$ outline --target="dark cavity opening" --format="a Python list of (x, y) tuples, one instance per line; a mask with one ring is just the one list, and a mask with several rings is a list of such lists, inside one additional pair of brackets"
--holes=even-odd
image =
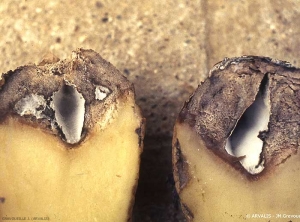
[(84, 105), (85, 101), (82, 95), (73, 87), (65, 84), (62, 88), (53, 95), (53, 108), (55, 112), (55, 118), (57, 123), (61, 130), (64, 135), (67, 142), (73, 144), (80, 141), (82, 132), (84, 120), (85, 109)]
[(263, 148), (264, 142), (259, 135), (263, 132), (268, 131), (268, 126), (270, 114), (270, 97), (268, 88), (269, 82), (268, 77), (269, 76), (265, 75), (260, 85), (259, 90), (256, 96), (255, 100), (246, 110), (238, 121), (236, 126), (230, 136), (227, 140), (226, 147), (227, 152), (232, 155), (238, 157), (245, 157), (240, 160), (240, 162), (247, 171), (252, 174), (257, 174), (261, 172), (264, 168), (263, 164), (264, 164), (261, 153)]

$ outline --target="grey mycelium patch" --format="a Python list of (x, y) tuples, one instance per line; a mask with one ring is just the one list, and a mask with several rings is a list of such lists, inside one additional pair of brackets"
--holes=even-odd
[(43, 115), (43, 110), (45, 110), (46, 105), (46, 101), (44, 97), (45, 96), (34, 94), (30, 94), (20, 100), (16, 103), (14, 108), (17, 113), (21, 116), (28, 115), (32, 115), (36, 117), (36, 119), (40, 119), (45, 117), (44, 113)]

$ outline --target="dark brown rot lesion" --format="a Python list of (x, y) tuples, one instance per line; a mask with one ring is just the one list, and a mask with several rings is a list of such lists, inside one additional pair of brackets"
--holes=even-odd
[[(218, 156), (238, 170), (248, 178), (256, 180), (265, 174), (272, 171), (274, 167), (282, 163), (292, 156), (297, 154), (299, 148), (300, 128), (299, 96), (300, 88), (300, 69), (291, 66), (289, 63), (265, 57), (249, 56), (246, 56), (237, 58), (227, 59), (215, 65), (210, 72), (209, 76), (196, 90), (189, 100), (185, 104), (180, 113), (178, 118), (178, 122), (187, 124), (195, 131), (204, 142), (207, 148), (212, 150), (214, 154)], [(251, 149), (256, 146), (258, 148), (256, 161), (250, 166), (246, 166), (250, 161), (251, 155), (245, 151), (240, 152), (240, 149), (244, 150)], [(247, 140), (251, 142), (251, 147), (247, 148)], [(175, 150), (177, 150), (175, 142)]]
[(143, 118), (140, 123), (140, 125), (135, 131), (135, 132), (138, 136), (138, 143), (140, 148), (143, 148), (143, 144), (145, 132), (145, 128), (146, 120), (147, 119)]
[(194, 215), (190, 209), (189, 209), (187, 205), (183, 203), (182, 205), (181, 203), (181, 206), (182, 210), (186, 217), (188, 221), (192, 221), (194, 219)]
[(173, 150), (173, 168), (175, 172), (174, 173), (174, 177), (177, 190), (179, 192), (187, 185), (190, 179), (189, 170), (189, 166), (186, 160), (186, 159), (182, 153), (180, 143), (178, 139), (176, 139), (173, 144), (174, 149)]
[(20, 67), (13, 71), (0, 75), (0, 124), (9, 117), (14, 117), (26, 122), (31, 125), (39, 126), (50, 133), (57, 136), (70, 147), (75, 146), (81, 142), (97, 122), (110, 110), (111, 110), (117, 99), (133, 91), (133, 85), (126, 79), (122, 75), (116, 68), (106, 61), (97, 53), (92, 50), (79, 49), (74, 51), (70, 59), (61, 60), (53, 58), (44, 59), (39, 65), (29, 65)]

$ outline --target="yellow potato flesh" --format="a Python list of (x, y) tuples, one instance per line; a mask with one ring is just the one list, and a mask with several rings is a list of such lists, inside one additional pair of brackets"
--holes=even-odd
[(289, 158), (286, 162), (278, 166), (274, 172), (256, 181), (250, 181), (238, 171), (215, 155), (205, 147), (203, 143), (192, 129), (186, 125), (177, 123), (175, 131), (177, 138), (181, 146), (181, 151), (187, 162), (191, 179), (187, 185), (180, 193), (180, 199), (190, 210), (194, 215), (194, 221), (241, 221), (246, 220), (255, 221), (259, 219), (262, 221), (283, 221), (283, 217), (288, 221), (289, 216), (293, 215), (300, 216), (300, 158), (299, 154)]
[(134, 196), (134, 188), (137, 184), (141, 149), (138, 144), (139, 137), (135, 131), (140, 125), (140, 117), (133, 111), (134, 101), (121, 104), (118, 110), (117, 118), (102, 131), (97, 124), (94, 128), (77, 148), (69, 149), (59, 138), (44, 132), (38, 128), (22, 124), (13, 118), (9, 118), (7, 124), (0, 125), (0, 197), (5, 198), (5, 202), (0, 204), (0, 220), (4, 217), (24, 217), (28, 218), (39, 217), (48, 217), (52, 221), (98, 221), (102, 222), (109, 221), (127, 221), (129, 212)]

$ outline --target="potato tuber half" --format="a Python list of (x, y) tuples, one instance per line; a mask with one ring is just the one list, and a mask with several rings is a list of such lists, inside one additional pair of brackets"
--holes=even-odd
[(241, 221), (246, 220), (252, 215), (272, 215), (267, 221), (279, 221), (283, 220), (275, 216), (279, 214), (299, 215), (300, 203), (300, 158), (299, 153), (300, 139), (300, 69), (293, 67), (288, 63), (264, 57), (245, 56), (237, 58), (227, 59), (215, 65), (208, 77), (196, 90), (190, 98), (184, 105), (175, 124), (173, 142), (173, 165), (176, 188), (180, 197), (183, 211), (190, 221)]
[(2, 75), (0, 83), (0, 219), (9, 219), (17, 217), (32, 218), (37, 217), (48, 218), (52, 221), (130, 221), (139, 172), (140, 155), (143, 147), (144, 121), (136, 104), (133, 85), (115, 68), (92, 50), (79, 49), (73, 52), (71, 59), (59, 61), (58, 59), (43, 60), (39, 65), (30, 65), (21, 67)]

